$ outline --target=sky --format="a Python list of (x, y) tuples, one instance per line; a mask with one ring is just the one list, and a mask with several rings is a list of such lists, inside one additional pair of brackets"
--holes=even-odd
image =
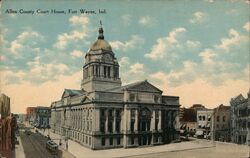
[[(27, 106), (50, 106), (51, 102), (60, 99), (65, 88), (74, 89), (80, 89), (80, 84), (82, 77), (82, 67), (84, 63), (84, 57), (90, 46), (97, 38), (97, 33), (101, 19), (105, 38), (109, 42), (120, 64), (120, 73), (123, 85), (133, 82), (146, 79), (154, 85), (163, 90), (164, 95), (180, 96), (180, 105), (188, 107), (194, 104), (202, 104), (209, 108), (213, 108), (221, 104), (229, 105), (230, 99), (240, 94), (246, 97), (249, 90), (249, 51), (250, 47), (249, 40), (250, 25), (249, 20), (249, 2), (244, 0), (171, 0), (167, 1), (159, 0), (154, 1), (146, 0), (130, 0), (118, 1), (112, 0), (108, 1), (104, 0), (99, 1), (95, 0), (50, 1), (26, 0), (5, 0), (1, 5), (0, 25), (1, 29), (0, 40), (1, 45), (0, 62), (1, 92), (11, 97), (11, 109), (13, 113), (25, 113)], [(65, 11), (61, 13), (54, 13), (50, 11)], [(99, 9), (105, 12), (99, 14)], [(81, 14), (80, 9), (86, 10)]]

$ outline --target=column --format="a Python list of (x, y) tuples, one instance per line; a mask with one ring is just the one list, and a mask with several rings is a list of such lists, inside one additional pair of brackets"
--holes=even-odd
[(108, 131), (108, 109), (106, 109), (105, 112), (105, 118), (106, 116), (105, 123), (105, 133), (109, 132)]
[(158, 130), (161, 131), (161, 124), (162, 118), (161, 120), (162, 116), (162, 112), (163, 111), (159, 110), (159, 117)]
[(113, 110), (114, 115), (113, 126), (113, 133), (117, 132), (116, 131), (116, 109)]
[(135, 109), (135, 127), (134, 128), (135, 132), (138, 132), (138, 117), (139, 117), (138, 113), (138, 109)]
[(151, 122), (150, 131), (154, 131), (155, 129), (155, 110), (153, 110)]

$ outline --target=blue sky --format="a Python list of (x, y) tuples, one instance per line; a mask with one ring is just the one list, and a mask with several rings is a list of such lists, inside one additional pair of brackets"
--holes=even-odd
[[(24, 112), (27, 106), (45, 105), (49, 106), (51, 102), (60, 98), (64, 88), (80, 88), (81, 70), (84, 60), (84, 54), (88, 51), (89, 45), (96, 40), (100, 20), (102, 20), (105, 38), (111, 45), (120, 65), (121, 78), (124, 84), (139, 80), (147, 79), (164, 91), (165, 95), (180, 95), (182, 105), (189, 106), (195, 103), (201, 103), (210, 107), (215, 107), (222, 103), (228, 104), (229, 99), (242, 92), (245, 96), (249, 89), (249, 3), (243, 0), (219, 1), (214, 0), (158, 1), (141, 0), (135, 1), (86, 1), (37, 1), (25, 0), (13, 1), (7, 0), (2, 2), (1, 15), (1, 75), (2, 92), (10, 96), (13, 101), (13, 112)], [(19, 14), (6, 14), (7, 9), (18, 10), (48, 10), (55, 9), (68, 11), (68, 9), (77, 10), (78, 14)], [(80, 14), (79, 9), (95, 10), (97, 14)], [(98, 9), (105, 9), (107, 14), (98, 14)]]

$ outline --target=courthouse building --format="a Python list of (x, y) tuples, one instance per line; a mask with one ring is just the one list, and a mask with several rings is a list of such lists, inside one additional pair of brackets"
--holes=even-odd
[(178, 120), (179, 100), (179, 96), (168, 96), (162, 95), (162, 91), (150, 83), (146, 80), (122, 86), (119, 71), (119, 64), (109, 43), (104, 40), (103, 29), (99, 27), (99, 33), (98, 38), (90, 47), (85, 57), (85, 62), (83, 68), (83, 73), (81, 85), (81, 89), (77, 90), (69, 89), (65, 89), (60, 100), (51, 103), (51, 119), (50, 124), (52, 131), (61, 135), (65, 140), (70, 139), (74, 140), (87, 147), (94, 149), (116, 148), (121, 147), (125, 148), (146, 145), (153, 145), (169, 143), (179, 137)]

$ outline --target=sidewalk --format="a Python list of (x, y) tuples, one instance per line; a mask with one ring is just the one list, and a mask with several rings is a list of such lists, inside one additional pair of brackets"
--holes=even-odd
[(23, 147), (22, 142), (19, 136), (17, 136), (17, 140), (19, 141), (19, 145), (16, 145), (15, 150), (16, 158), (25, 158), (25, 155)]
[[(177, 143), (169, 144), (157, 146), (144, 147), (136, 148), (130, 148), (126, 149), (122, 148), (115, 149), (101, 150), (92, 150), (85, 147), (84, 147), (78, 143), (71, 140), (68, 140), (68, 152), (72, 153), (76, 158), (113, 158), (131, 156), (145, 154), (158, 153), (160, 152), (175, 151), (190, 150), (204, 148), (210, 148), (214, 147), (214, 144), (210, 142), (202, 142), (196, 141)], [(61, 137), (60, 135), (50, 132), (50, 137), (58, 144)], [(61, 140), (62, 144), (60, 147), (66, 150), (66, 145), (64, 140)], [(47, 135), (48, 131), (47, 130), (43, 133), (41, 129), (42, 134)]]

